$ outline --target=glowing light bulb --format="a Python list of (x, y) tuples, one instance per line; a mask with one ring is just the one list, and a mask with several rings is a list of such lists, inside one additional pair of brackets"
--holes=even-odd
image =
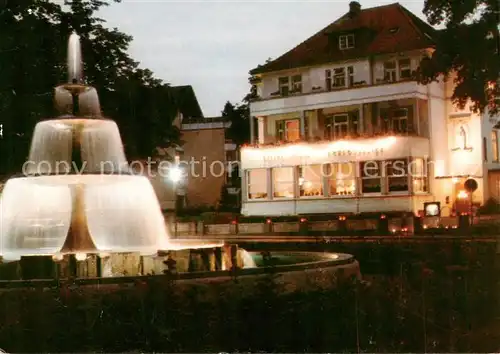
[(57, 262), (58, 261), (62, 261), (63, 259), (63, 255), (59, 254), (56, 254), (52, 256), (53, 261)]
[(87, 254), (83, 253), (76, 253), (75, 256), (76, 260), (79, 261), (85, 261), (87, 257)]
[(169, 170), (169, 178), (172, 182), (176, 183), (180, 181), (182, 178), (182, 171), (181, 169), (177, 167), (174, 167)]

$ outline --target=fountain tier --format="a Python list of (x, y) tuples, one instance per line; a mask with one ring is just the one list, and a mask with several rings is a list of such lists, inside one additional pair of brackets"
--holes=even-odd
[(65, 119), (48, 120), (38, 123), (35, 128), (28, 161), (23, 165), (23, 173), (27, 175), (47, 174), (88, 173), (98, 174), (103, 173), (119, 174), (128, 172), (128, 165), (124, 152), (118, 127), (114, 121), (101, 119), (90, 119), (69, 118)]
[[(57, 176), (23, 177), (9, 180), (5, 186), (0, 203), (1, 221), (1, 254), (5, 260), (15, 260), (27, 255), (51, 255), (69, 253), (139, 252), (143, 254), (153, 254), (160, 250), (169, 248), (167, 232), (164, 219), (156, 196), (148, 178), (139, 176), (101, 175), (59, 175)], [(76, 234), (81, 235), (88, 233), (88, 239), (72, 239)], [(78, 232), (69, 232), (71, 227), (76, 228)]]

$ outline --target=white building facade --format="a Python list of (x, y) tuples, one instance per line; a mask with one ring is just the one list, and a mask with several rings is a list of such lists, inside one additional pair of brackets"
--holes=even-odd
[(478, 189), (471, 195), (475, 204), (484, 204), (489, 197), (498, 197), (500, 190), (496, 169), (500, 170), (496, 118), (473, 113), (467, 108), (459, 110), (451, 102), (452, 80), (420, 85), (411, 79), (422, 57), (432, 49), (434, 30), (403, 7), (396, 4), (363, 10), (353, 1), (347, 14), (276, 60), (251, 71), (257, 86), (257, 99), (250, 104), (252, 145), (241, 148), (242, 188), (242, 214), (268, 216), (317, 214), (422, 213), (426, 202), (440, 202), (442, 216), (454, 214), (457, 198), (464, 198), (463, 184), (469, 177), (477, 181)]

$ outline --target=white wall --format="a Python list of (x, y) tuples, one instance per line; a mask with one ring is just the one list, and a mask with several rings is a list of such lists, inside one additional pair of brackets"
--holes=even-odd
[(271, 93), (277, 92), (279, 88), (278, 81), (279, 77), (287, 77), (299, 74), (302, 74), (302, 93), (311, 93), (314, 87), (322, 89), (313, 91), (318, 92), (326, 90), (325, 83), (326, 77), (325, 70), (331, 70), (333, 80), (333, 75), (334, 69), (343, 67), (347, 73), (347, 66), (353, 66), (354, 70), (354, 82), (361, 84), (363, 81), (365, 85), (370, 85), (379, 83), (384, 77), (384, 62), (391, 60), (396, 60), (406, 58), (410, 58), (411, 62), (411, 69), (416, 70), (419, 64), (420, 57), (420, 53), (410, 52), (403, 55), (399, 53), (390, 55), (378, 56), (371, 64), (368, 59), (356, 60), (352, 60), (340, 63), (334, 63), (326, 64), (314, 67), (306, 67), (263, 74), (261, 82), (258, 85), (258, 92), (261, 98), (266, 99), (271, 97)]
[(423, 207), (423, 203), (432, 199), (430, 196), (414, 197), (388, 197), (356, 198), (341, 198), (300, 200), (247, 202), (243, 204), (242, 210), (242, 214), (247, 215), (272, 216), (323, 213), (344, 213), (389, 212), (393, 211), (408, 212), (416, 212)]

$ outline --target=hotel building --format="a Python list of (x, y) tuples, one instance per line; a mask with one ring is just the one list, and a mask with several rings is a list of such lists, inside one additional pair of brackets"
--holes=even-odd
[(498, 198), (500, 191), (499, 176), (496, 170), (500, 170), (496, 117), (471, 112), (469, 108), (459, 110), (452, 103), (453, 80), (421, 85), (412, 79), (422, 57), (432, 51), (437, 31), (399, 4), (362, 9), (359, 3), (351, 2), (345, 15), (280, 57), (252, 70), (252, 83), (256, 85), (257, 97), (250, 105), (251, 144), (241, 149), (242, 187), (242, 214), (267, 216), (321, 214), (406, 213), (422, 214), (425, 202), (440, 202), (442, 216), (454, 215), (458, 199), (465, 198), (464, 181), (472, 177), (479, 187), (472, 195), (474, 203), (482, 204), (490, 197)]

